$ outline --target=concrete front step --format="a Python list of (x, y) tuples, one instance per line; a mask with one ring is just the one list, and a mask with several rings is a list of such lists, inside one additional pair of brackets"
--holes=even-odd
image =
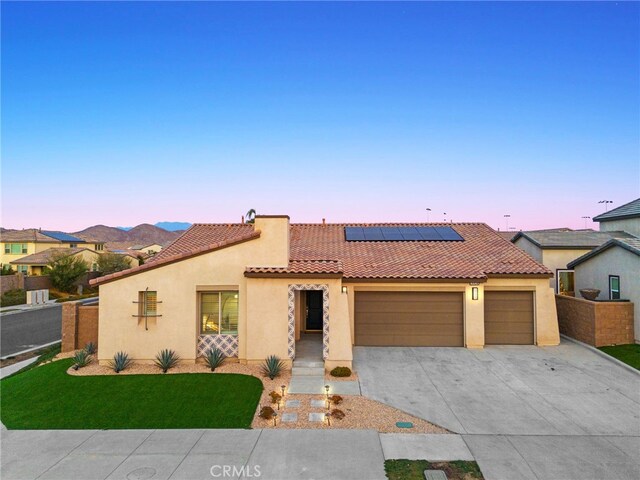
[(294, 366), (292, 369), (292, 375), (309, 376), (324, 376), (324, 367), (302, 367)]
[(294, 360), (292, 366), (295, 367), (313, 368), (317, 368), (321, 367), (324, 368), (324, 362), (319, 360), (318, 361), (312, 360)]

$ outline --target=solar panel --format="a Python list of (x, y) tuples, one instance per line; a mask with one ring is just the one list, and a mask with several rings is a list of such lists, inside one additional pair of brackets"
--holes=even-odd
[(365, 239), (364, 233), (362, 227), (345, 227), (345, 239), (348, 241), (364, 241)]
[(429, 227), (420, 226), (416, 227), (344, 227), (346, 241), (458, 241), (465, 240), (451, 227)]
[(84, 243), (84, 240), (73, 236), (64, 232), (52, 231), (41, 231), (45, 235), (64, 242), (80, 243)]
[(365, 237), (365, 240), (370, 241), (384, 241), (385, 239), (382, 233), (382, 229), (379, 227), (367, 227), (363, 229)]
[(428, 241), (437, 241), (442, 240), (442, 238), (435, 229), (434, 227), (416, 227), (423, 240)]
[(434, 227), (443, 240), (448, 241), (460, 241), (464, 239), (451, 227)]

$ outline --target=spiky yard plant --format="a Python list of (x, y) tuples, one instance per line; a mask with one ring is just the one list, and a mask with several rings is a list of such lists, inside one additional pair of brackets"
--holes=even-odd
[(205, 358), (205, 362), (212, 372), (223, 364), (226, 358), (221, 350), (215, 347), (213, 347), (206, 352)]
[(84, 349), (89, 355), (94, 355), (96, 352), (96, 347), (94, 343), (92, 342), (88, 342), (90, 343), (87, 343)]
[(280, 358), (275, 355), (270, 355), (272, 356), (267, 357), (264, 362), (261, 366), (261, 370), (264, 375), (269, 377), (272, 380), (280, 375), (281, 372), (285, 365), (285, 364)]
[(165, 373), (170, 369), (176, 366), (179, 362), (180, 358), (175, 351), (168, 349), (164, 349), (159, 352), (156, 356), (154, 363)]
[(92, 362), (92, 356), (85, 351), (87, 350), (80, 350), (75, 353), (74, 357), (74, 363), (73, 367), (76, 371), (80, 368), (86, 367), (88, 365)]
[(115, 354), (113, 358), (109, 363), (110, 367), (117, 373), (121, 372), (130, 366), (134, 361), (129, 357), (127, 353), (120, 351)]

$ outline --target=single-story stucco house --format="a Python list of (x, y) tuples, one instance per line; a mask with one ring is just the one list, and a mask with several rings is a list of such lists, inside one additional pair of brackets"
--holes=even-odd
[(117, 351), (125, 351), (137, 361), (151, 361), (161, 349), (172, 348), (186, 361), (194, 361), (214, 345), (244, 363), (259, 363), (273, 353), (290, 363), (296, 356), (296, 343), (305, 331), (320, 344), (325, 367), (352, 366), (352, 346), (438, 346), (479, 348), (487, 344), (517, 344), (558, 345), (559, 335), (553, 289), (548, 286), (553, 273), (483, 223), (421, 224), (290, 224), (288, 216), (255, 216), (255, 224), (195, 224), (170, 245), (143, 265), (93, 280), (100, 290), (98, 349), (98, 360), (105, 364)]

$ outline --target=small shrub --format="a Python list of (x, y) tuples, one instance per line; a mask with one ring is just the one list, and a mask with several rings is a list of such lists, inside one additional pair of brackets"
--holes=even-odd
[(80, 350), (75, 353), (74, 357), (74, 365), (73, 367), (76, 371), (80, 368), (86, 367), (88, 365), (92, 362), (92, 356), (84, 350)]
[(8, 306), (21, 305), (26, 303), (26, 291), (21, 289), (15, 289), (5, 292), (0, 298), (0, 306), (3, 307)]
[(262, 373), (267, 376), (272, 380), (280, 375), (281, 371), (284, 367), (284, 362), (274, 355), (270, 355), (272, 356), (267, 357), (264, 362), (261, 366)]
[(174, 367), (179, 363), (180, 359), (176, 352), (168, 349), (164, 349), (159, 352), (156, 356), (154, 363), (165, 373), (170, 369)]
[(94, 343), (93, 342), (90, 342), (85, 346), (84, 350), (90, 355), (94, 355), (96, 352), (96, 348)]
[(331, 412), (331, 417), (338, 420), (342, 420), (346, 415), (342, 410), (338, 409), (333, 409)]
[(223, 364), (225, 360), (225, 357), (221, 350), (213, 346), (207, 353), (205, 357), (205, 362), (210, 368), (212, 372)]
[(344, 398), (338, 395), (334, 395), (329, 398), (329, 399), (334, 405), (338, 405), (342, 403), (343, 399)]
[(259, 417), (264, 418), (262, 419), (268, 420), (272, 419), (274, 414), (275, 414), (275, 410), (270, 406), (266, 406), (261, 408), (259, 415)]
[(129, 357), (127, 353), (120, 351), (115, 354), (113, 358), (109, 363), (110, 367), (117, 373), (124, 370), (130, 366), (134, 361)]
[(281, 399), (282, 401), (282, 395), (279, 393), (275, 391), (272, 391), (269, 395), (271, 398), (273, 404), (277, 404)]
[(335, 368), (331, 370), (330, 375), (336, 377), (347, 377), (351, 376), (352, 372), (350, 368), (346, 367), (335, 367)]

